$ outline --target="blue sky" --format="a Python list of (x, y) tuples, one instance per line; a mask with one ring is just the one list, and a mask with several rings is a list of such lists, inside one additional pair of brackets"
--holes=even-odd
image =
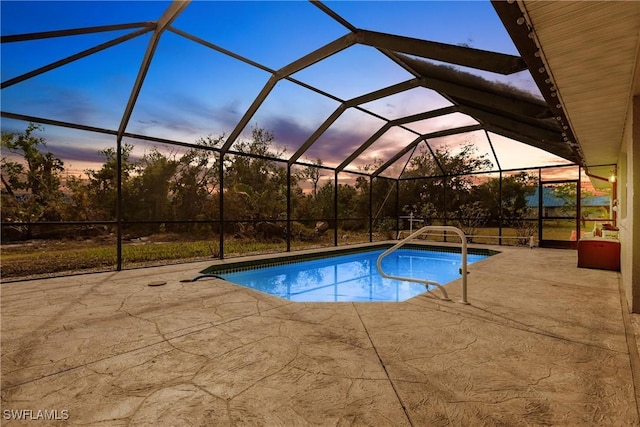
[[(229, 134), (270, 77), (269, 73), (202, 46), (171, 32), (164, 32), (126, 131), (192, 143), (201, 136)], [(348, 30), (310, 3), (302, 1), (193, 1), (173, 23), (174, 27), (275, 70), (346, 34)], [(2, 90), (2, 110), (117, 130), (150, 36), (145, 35)], [(512, 54), (517, 52), (488, 1), (394, 1), (338, 1), (324, 3), (356, 27), (376, 31)], [(170, 2), (80, 1), (1, 1), (1, 35), (157, 20)], [(410, 74), (371, 47), (355, 45), (291, 76), (345, 100), (412, 78)], [(293, 153), (340, 103), (287, 81), (280, 81), (250, 122), (250, 126), (262, 126), (273, 132), (278, 144)], [(3, 43), (1, 53), (2, 82), (6, 80), (133, 31), (129, 30), (15, 43)], [(352, 111), (337, 121), (309, 152), (308, 159), (323, 158), (325, 164), (335, 165), (385, 123), (363, 113)], [(113, 138), (47, 126), (45, 135), (55, 149), (69, 157), (68, 162), (80, 170), (89, 162), (101, 159), (96, 151), (113, 144)], [(367, 104), (371, 111), (390, 119), (446, 106), (448, 102), (434, 92), (422, 88)], [(353, 167), (369, 163), (376, 157), (386, 159), (414, 138), (405, 131), (394, 129), (363, 154)], [(509, 77), (478, 73), (486, 78), (510, 83), (535, 93), (535, 88), (526, 71)], [(414, 125), (415, 129), (424, 132), (454, 123), (468, 124), (469, 120), (457, 115)], [(3, 130), (24, 129), (24, 123), (2, 119)], [(451, 142), (482, 139), (477, 135), (462, 135)], [(506, 151), (500, 165), (506, 169), (509, 155)]]

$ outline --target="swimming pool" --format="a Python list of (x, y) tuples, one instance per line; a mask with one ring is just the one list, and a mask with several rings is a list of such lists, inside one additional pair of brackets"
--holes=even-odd
[[(425, 292), (427, 287), (419, 283), (382, 278), (377, 271), (376, 262), (378, 257), (388, 246), (351, 253), (338, 253), (313, 259), (287, 258), (268, 261), (255, 265), (236, 264), (209, 268), (203, 273), (214, 274), (230, 282), (296, 302), (392, 302), (403, 301)], [(461, 258), (460, 252), (455, 252), (455, 248), (436, 249), (407, 246), (393, 252), (382, 260), (382, 269), (389, 274), (432, 280), (444, 284), (460, 278)], [(467, 264), (481, 260), (495, 253), (487, 250), (481, 251), (469, 250)]]

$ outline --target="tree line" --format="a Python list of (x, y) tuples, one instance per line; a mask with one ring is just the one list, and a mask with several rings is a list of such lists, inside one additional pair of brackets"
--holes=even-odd
[[(327, 221), (333, 228), (334, 206), (338, 208), (339, 228), (368, 230), (370, 213), (375, 217), (377, 228), (394, 227), (396, 218), (410, 212), (428, 222), (449, 222), (466, 228), (505, 221), (513, 225), (527, 217), (527, 198), (536, 188), (535, 178), (523, 172), (505, 177), (481, 179), (471, 173), (490, 168), (492, 163), (468, 143), (455, 153), (445, 147), (431, 152), (424, 150), (412, 157), (400, 181), (381, 178), (371, 180), (366, 174), (383, 163), (381, 159), (362, 168), (356, 178), (335, 186), (333, 171), (324, 167), (320, 158), (310, 165), (295, 166), (289, 178), (286, 163), (275, 160), (285, 153), (276, 147), (274, 134), (262, 128), (253, 128), (250, 139), (236, 142), (234, 154), (225, 154), (222, 160), (218, 150), (224, 142), (224, 136), (199, 138), (193, 147), (180, 154), (153, 148), (136, 159), (133, 155), (134, 145), (122, 144), (120, 163), (113, 147), (99, 151), (104, 160), (99, 168), (85, 170), (81, 176), (66, 174), (64, 162), (47, 149), (42, 126), (30, 123), (23, 132), (2, 132), (1, 189), (3, 236), (6, 228), (17, 230), (21, 238), (29, 238), (29, 228), (23, 225), (41, 222), (106, 222), (115, 220), (118, 196), (118, 166), (120, 166), (121, 200), (120, 212), (123, 220), (147, 233), (170, 229), (177, 232), (192, 230), (192, 223), (204, 223), (220, 219), (220, 192), (223, 188), (225, 231), (255, 236), (257, 224), (272, 223), (285, 230), (283, 221), (287, 219), (287, 198), (290, 197), (291, 218), (301, 234), (318, 221)], [(217, 231), (216, 225), (209, 224), (210, 230)]]

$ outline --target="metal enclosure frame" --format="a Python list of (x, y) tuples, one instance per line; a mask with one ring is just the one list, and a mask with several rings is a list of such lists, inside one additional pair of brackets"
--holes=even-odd
[[(315, 0), (311, 3), (346, 29), (348, 33), (277, 70), (272, 69), (172, 26), (173, 21), (189, 6), (190, 1), (174, 0), (156, 21), (131, 23), (43, 32), (1, 37), (1, 43), (15, 43), (32, 40), (119, 30), (134, 30), (125, 35), (1, 83), (3, 89), (145, 34), (151, 33), (151, 37), (117, 129), (101, 128), (2, 110), (0, 115), (5, 118), (51, 125), (113, 136), (116, 142), (118, 165), (117, 205), (115, 221), (111, 222), (117, 226), (117, 270), (122, 269), (122, 228), (126, 221), (122, 217), (122, 140), (126, 138), (215, 151), (223, 164), (226, 155), (247, 155), (232, 150), (232, 146), (278, 82), (285, 80), (337, 102), (338, 106), (289, 159), (267, 158), (285, 164), (288, 177), (286, 251), (291, 250), (291, 167), (310, 164), (300, 160), (319, 138), (349, 109), (354, 109), (383, 121), (384, 125), (334, 168), (322, 167), (334, 172), (334, 220), (338, 221), (338, 176), (341, 172), (369, 177), (369, 234), (372, 241), (373, 218), (371, 193), (375, 179), (390, 179), (398, 189), (401, 177), (394, 179), (380, 175), (389, 167), (423, 143), (433, 155), (430, 139), (482, 130), (497, 162), (489, 131), (552, 152), (574, 164), (584, 163), (579, 149), (559, 105), (553, 104), (553, 91), (544, 93), (547, 102), (503, 92), (477, 81), (468, 81), (454, 72), (447, 74), (417, 58), (425, 58), (497, 73), (508, 74), (535, 67), (539, 58), (528, 51), (521, 57), (358, 29), (323, 3)], [(206, 148), (187, 143), (127, 132), (128, 125), (155, 52), (163, 34), (168, 31), (185, 39), (269, 73), (270, 77), (220, 148)], [(355, 98), (346, 100), (295, 79), (293, 74), (354, 45), (372, 46), (415, 77)], [(364, 108), (363, 104), (420, 87), (433, 90), (450, 102), (451, 106), (389, 120)], [(396, 127), (402, 129), (416, 137), (408, 145), (398, 146), (398, 152), (374, 171), (366, 174), (345, 169), (388, 130)], [(474, 118), (477, 124), (422, 134), (407, 127), (410, 123), (456, 112)], [(220, 234), (220, 258), (225, 258), (224, 217), (224, 170), (221, 166), (219, 195), (220, 217), (211, 221), (218, 222)], [(542, 66), (531, 73), (539, 85), (545, 82), (545, 70)], [(494, 2), (494, 7), (504, 14), (510, 11), (499, 2)], [(439, 164), (442, 179), (446, 179), (451, 175)], [(498, 161), (498, 169), (488, 172), (504, 173)], [(336, 227), (333, 244), (339, 244)]]

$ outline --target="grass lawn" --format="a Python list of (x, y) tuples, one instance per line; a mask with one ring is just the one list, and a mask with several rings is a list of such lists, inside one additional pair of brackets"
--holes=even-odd
[[(84, 272), (106, 271), (115, 270), (117, 263), (117, 252), (115, 240), (96, 239), (83, 241), (67, 240), (40, 240), (14, 244), (2, 244), (2, 262), (0, 267), (3, 280), (10, 279), (39, 277)], [(219, 258), (219, 239), (193, 240), (182, 237), (178, 239), (174, 236), (155, 235), (135, 242), (124, 242), (122, 249), (124, 268), (140, 267)], [(281, 241), (268, 242), (243, 239), (228, 238), (225, 242), (225, 257), (282, 252), (286, 252), (286, 242)], [(305, 242), (293, 241), (291, 245), (292, 250), (316, 247), (333, 246), (333, 233), (313, 242)], [(365, 241), (363, 237), (354, 238), (352, 242), (368, 241), (368, 233)]]

